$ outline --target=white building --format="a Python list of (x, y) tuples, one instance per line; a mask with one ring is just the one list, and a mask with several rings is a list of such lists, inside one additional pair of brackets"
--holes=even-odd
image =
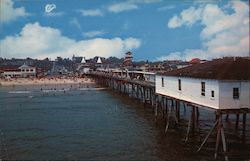
[(2, 74), (5, 78), (10, 77), (10, 78), (17, 77), (36, 77), (36, 68), (34, 67), (29, 66), (25, 64), (21, 66), (18, 69), (9, 71), (4, 71)]
[(231, 109), (250, 108), (250, 58), (224, 58), (222, 59), (218, 59), (200, 64), (190, 66), (180, 69), (170, 71), (164, 74), (156, 74), (156, 94), (164, 95), (189, 102), (208, 107), (215, 109)]

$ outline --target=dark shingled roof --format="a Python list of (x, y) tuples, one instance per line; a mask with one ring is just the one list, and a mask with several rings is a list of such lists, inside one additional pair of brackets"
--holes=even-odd
[(227, 58), (215, 59), (211, 61), (208, 61), (204, 63), (196, 64), (183, 68), (170, 71), (160, 74), (171, 76), (191, 77), (196, 78), (216, 79), (219, 80), (250, 80), (250, 57), (225, 57)]

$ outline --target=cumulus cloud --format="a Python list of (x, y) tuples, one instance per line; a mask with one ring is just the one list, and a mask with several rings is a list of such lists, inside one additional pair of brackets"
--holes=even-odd
[(85, 37), (90, 38), (98, 36), (101, 36), (106, 33), (103, 31), (90, 31), (88, 32), (84, 32), (83, 35)]
[(196, 21), (200, 19), (200, 15), (202, 10), (201, 8), (196, 9), (193, 7), (191, 7), (187, 9), (182, 11), (180, 15), (180, 16), (175, 15), (174, 17), (169, 20), (168, 25), (169, 28), (174, 28), (179, 27), (185, 24), (185, 25), (190, 26), (192, 26)]
[(3, 23), (7, 23), (15, 20), (21, 17), (25, 17), (29, 15), (26, 11), (24, 7), (14, 8), (14, 4), (12, 0), (1, 0), (0, 3), (0, 22)]
[(29, 57), (42, 59), (48, 57), (53, 59), (58, 56), (67, 57), (71, 57), (73, 53), (89, 58), (95, 56), (102, 56), (106, 57), (113, 56), (122, 57), (125, 52), (135, 49), (139, 47), (141, 43), (139, 39), (133, 38), (122, 39), (118, 37), (110, 39), (98, 38), (86, 40), (82, 40), (78, 41), (67, 37), (61, 34), (60, 30), (54, 28), (41, 26), (38, 22), (25, 25), (19, 34), (12, 36), (8, 36), (1, 40), (0, 41), (0, 45), (1, 57), (8, 58), (13, 58), (11, 57), (20, 58), (24, 58)]
[(157, 57), (156, 60), (157, 61), (172, 60), (181, 60), (182, 58), (182, 53), (180, 52), (173, 52), (171, 53), (166, 56)]
[(82, 16), (103, 16), (103, 12), (99, 9), (83, 9), (78, 11), (80, 12)]
[[(186, 59), (190, 59), (194, 57), (209, 59), (221, 57), (226, 56), (249, 56), (249, 5), (244, 2), (240, 1), (233, 1), (220, 8), (217, 4), (211, 4), (201, 5), (197, 8), (191, 7), (182, 11), (179, 15), (175, 15), (170, 19), (168, 23), (168, 27), (173, 29), (178, 27), (185, 26), (192, 27), (195, 23), (199, 23), (203, 28), (200, 34), (200, 36), (202, 43), (202, 49), (187, 49), (181, 52), (177, 52), (180, 57)], [(174, 52), (163, 58), (170, 58), (168, 59), (174, 58)], [(231, 10), (231, 12), (228, 11)]]

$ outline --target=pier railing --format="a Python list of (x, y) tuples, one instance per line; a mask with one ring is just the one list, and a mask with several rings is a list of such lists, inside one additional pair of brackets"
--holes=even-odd
[(136, 78), (132, 78), (125, 76), (115, 75), (111, 73), (106, 73), (94, 71), (90, 73), (89, 74), (89, 75), (94, 76), (103, 77), (109, 79), (113, 79), (118, 81), (122, 81), (127, 83), (139, 85), (147, 87), (151, 87), (153, 88), (155, 87), (155, 83), (150, 81), (142, 80)]

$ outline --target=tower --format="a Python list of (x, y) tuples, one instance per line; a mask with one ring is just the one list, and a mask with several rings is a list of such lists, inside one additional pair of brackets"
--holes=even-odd
[(125, 55), (125, 57), (123, 63), (124, 66), (132, 66), (132, 61), (133, 57), (131, 52), (127, 52)]

